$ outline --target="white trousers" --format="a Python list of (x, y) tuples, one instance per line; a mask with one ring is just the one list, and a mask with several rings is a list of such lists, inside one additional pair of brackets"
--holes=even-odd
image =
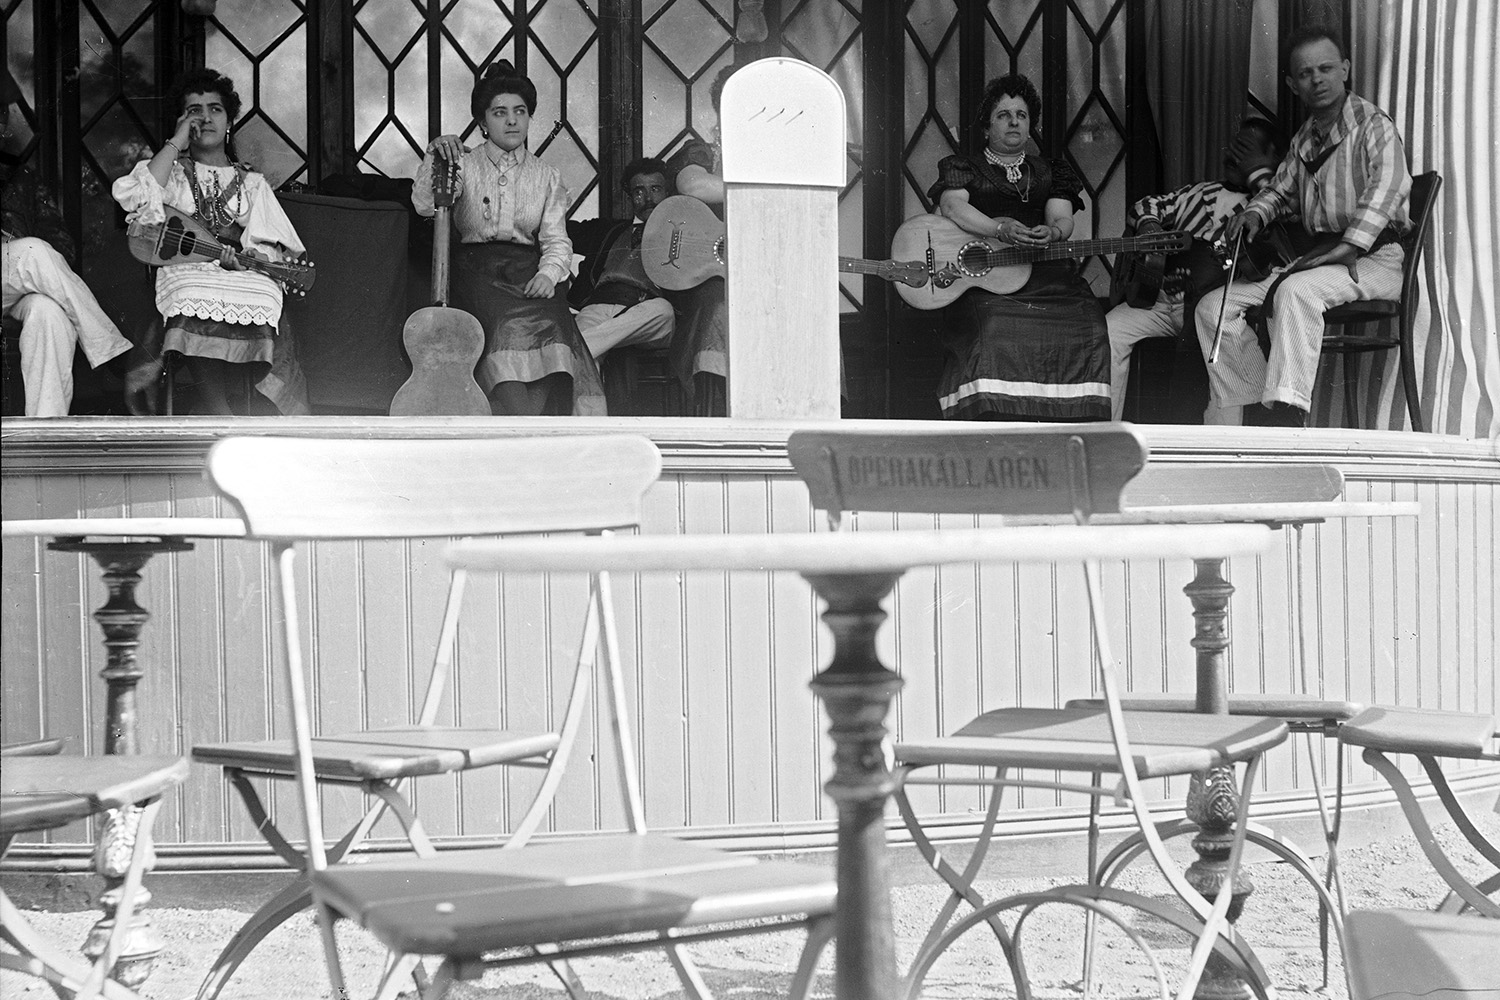
[(1111, 353), (1111, 399), (1112, 419), (1119, 422), (1122, 418), (1130, 371), (1131, 355), (1136, 344), (1145, 339), (1177, 336), (1182, 329), (1184, 318), (1184, 306), (1181, 296), (1159, 295), (1156, 303), (1148, 309), (1137, 308), (1123, 302), (1112, 308), (1106, 317)]
[(667, 300), (658, 297), (646, 299), (628, 308), (618, 304), (592, 304), (584, 306), (575, 317), (579, 331), (596, 360), (601, 360), (607, 352), (619, 346), (642, 345), (660, 345), (669, 342), (675, 330), (674, 310)]
[(20, 350), (27, 416), (67, 416), (73, 395), (72, 363), (75, 346), (81, 346), (92, 368), (128, 351), (132, 346), (104, 312), (85, 283), (71, 269), (64, 258), (42, 239), (29, 237), (5, 242), (3, 252), (3, 311), (21, 320)]
[(1222, 407), (1281, 401), (1309, 410), (1324, 334), (1323, 312), (1332, 307), (1358, 300), (1399, 298), (1404, 252), (1400, 244), (1391, 243), (1357, 261), (1359, 280), (1356, 284), (1343, 264), (1318, 267), (1289, 276), (1277, 289), (1268, 326), (1271, 344), (1269, 362), (1259, 346), (1254, 330), (1244, 317), (1247, 310), (1262, 303), (1276, 275), (1255, 283), (1237, 281), (1201, 297), (1195, 311), (1197, 331), (1205, 358), (1209, 357), (1221, 302), (1228, 299), (1224, 312), (1222, 341), (1217, 361), (1208, 368), (1212, 404)]

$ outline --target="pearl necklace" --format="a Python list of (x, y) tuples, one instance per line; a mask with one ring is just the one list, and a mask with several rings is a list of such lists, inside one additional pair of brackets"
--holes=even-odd
[(1007, 179), (1015, 188), (1022, 202), (1028, 202), (1031, 186), (1029, 179), (1025, 191), (1021, 191), (1020, 183), (1025, 172), (1026, 153), (1016, 154), (1016, 159), (1008, 163), (990, 149), (986, 146), (984, 153), (987, 162), (1003, 169)]

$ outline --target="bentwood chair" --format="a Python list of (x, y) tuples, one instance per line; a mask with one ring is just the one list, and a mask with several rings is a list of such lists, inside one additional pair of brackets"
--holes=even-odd
[[(419, 725), (374, 733), (330, 736), (313, 734), (295, 566), (298, 539), (446, 538), (493, 534), (598, 533), (639, 524), (643, 496), (659, 476), (660, 455), (643, 437), (615, 436), (431, 441), (365, 441), (253, 438), (225, 439), (209, 452), (209, 477), (245, 518), (249, 537), (270, 541), (275, 561), (293, 736), (244, 760), (242, 768), (295, 779), (306, 852), (301, 890), (313, 900), (335, 996), (348, 996), (335, 944), (334, 921), (343, 917), (370, 932), (392, 952), (378, 995), (392, 998), (411, 969), (424, 999), (441, 997), (455, 980), (478, 976), (489, 966), (546, 960), (576, 997), (582, 990), (566, 963), (569, 958), (625, 949), (664, 948), (688, 996), (708, 996), (708, 988), (680, 945), (703, 938), (805, 925), (809, 938), (792, 986), (794, 997), (809, 991), (817, 957), (831, 936), (835, 884), (826, 871), (733, 855), (646, 833), (635, 751), (630, 734), (608, 575), (591, 574), (570, 693), (559, 730), (528, 737), (431, 726), (440, 682), (433, 679)], [(544, 787), (504, 848), (433, 851), (414, 837), (418, 857), (335, 865), (367, 823), (327, 848), (319, 785), (348, 783), (380, 793), (412, 831), (418, 823), (392, 792), (398, 777), (455, 770), (467, 763), (496, 761), (545, 765)], [(613, 752), (626, 832), (536, 845), (525, 843), (542, 819), (583, 718), (597, 665), (603, 672), (598, 723)], [(458, 599), (450, 594), (435, 679), (448, 669), (457, 624)], [(416, 958), (430, 955), (444, 958), (430, 979)]]
[(151, 855), (151, 829), (163, 795), (186, 778), (189, 763), (183, 758), (148, 756), (60, 756), (61, 740), (44, 740), (6, 747), (0, 753), (5, 759), (0, 771), (0, 857), (19, 834), (55, 829), (109, 811), (138, 805), (142, 807), (138, 830), (130, 849), (111, 929), (101, 952), (91, 963), (41, 937), (5, 892), (0, 888), (0, 936), (15, 952), (0, 952), (0, 967), (43, 978), (60, 994), (86, 1000), (99, 995), (111, 1000), (133, 1000), (137, 994), (110, 976), (129, 933), (145, 867)]
[[(1433, 170), (1413, 177), (1409, 198), (1411, 226), (1401, 240), (1405, 253), (1399, 299), (1359, 300), (1329, 309), (1324, 314), (1325, 331), (1322, 344), (1322, 353), (1344, 355), (1345, 426), (1357, 426), (1359, 385), (1350, 375), (1348, 355), (1397, 350), (1403, 391), (1413, 431), (1425, 430), (1415, 369), (1414, 338), (1416, 311), (1420, 293), (1420, 261), (1442, 177)], [(1257, 308), (1246, 315), (1257, 327), (1263, 343), (1269, 343), (1265, 308)]]
[[(1144, 938), (1114, 911), (1117, 905), (1145, 911), (1196, 939), (1191, 963), (1178, 995), (1191, 996), (1211, 949), (1237, 970), (1263, 999), (1271, 992), (1265, 972), (1226, 919), (1246, 831), (1249, 800), (1261, 754), (1286, 739), (1286, 724), (1270, 718), (1123, 711), (1120, 684), (1108, 639), (1098, 563), (1084, 563), (1092, 652), (1104, 701), (1101, 708), (1012, 707), (986, 710), (947, 736), (899, 739), (895, 744), (895, 798), (913, 842), (952, 890), (912, 962), (905, 988), (914, 997), (936, 960), (963, 935), (983, 922), (996, 935), (1022, 998), (1030, 994), (1020, 941), (1023, 924), (1040, 904), (1066, 902), (1114, 923), (1151, 959), (1164, 995), (1166, 980)], [(1134, 431), (1119, 424), (1044, 428), (884, 431), (798, 431), (787, 443), (792, 463), (808, 486), (814, 506), (826, 511), (836, 526), (843, 511), (1067, 517), (1084, 524), (1096, 513), (1119, 512), (1122, 490), (1146, 463), (1147, 447)], [(974, 886), (997, 826), (1002, 788), (1040, 786), (1098, 796), (1108, 794), (1096, 779), (1101, 772), (1118, 776), (1149, 854), (1186, 909), (1094, 882), (987, 901)], [(1243, 763), (1238, 817), (1225, 881), (1211, 904), (1192, 888), (1164, 849), (1141, 782)], [(990, 794), (976, 848), (962, 872), (945, 860), (919, 819), (906, 790), (923, 783), (980, 786)], [(1021, 769), (1088, 773), (1096, 778), (1085, 786), (1036, 779)], [(1020, 911), (1012, 931), (999, 918), (1009, 910)], [(950, 926), (953, 915), (964, 901), (974, 910)], [(958, 768), (930, 777), (922, 771), (944, 766)]]

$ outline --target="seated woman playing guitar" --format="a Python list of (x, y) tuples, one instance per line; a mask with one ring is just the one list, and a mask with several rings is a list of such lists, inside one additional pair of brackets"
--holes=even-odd
[(453, 206), (453, 222), (461, 241), (454, 247), (452, 305), (477, 317), (486, 332), (486, 345), (475, 376), (497, 415), (573, 414), (604, 415), (604, 388), (595, 362), (578, 329), (565, 298), (573, 248), (564, 223), (571, 199), (557, 169), (532, 156), (524, 145), (538, 98), (534, 84), (504, 59), (489, 66), (471, 92), (471, 109), (485, 141), (468, 151), (456, 135), (441, 135), (431, 143), (413, 184), (412, 203), (421, 215), (433, 216), (432, 174), (436, 157), (460, 164), (458, 190)]
[[(190, 71), (175, 83), (170, 96), (179, 114), (174, 135), (150, 158), (113, 183), (112, 194), (134, 225), (162, 224), (166, 205), (195, 217), (224, 244), (242, 246), (249, 256), (275, 261), (303, 253), (305, 248), (263, 175), (233, 161), (229, 133), (242, 105), (231, 80), (211, 69)], [(192, 262), (159, 267), (156, 279), (156, 304), (164, 325), (160, 352), (147, 350), (148, 358), (132, 367), (126, 382), (127, 402), (138, 412), (140, 395), (150, 393), (163, 366), (161, 354), (171, 350), (184, 356), (197, 387), (197, 408), (202, 412), (243, 415), (252, 409), (252, 388), (263, 382), (276, 361), (275, 340), (282, 311), (282, 289), (273, 279), (248, 269), (228, 251), (218, 263)], [(280, 383), (274, 380), (260, 389), (274, 395)], [(285, 412), (294, 405), (276, 400)]]
[[(948, 307), (943, 338), (950, 354), (938, 388), (944, 417), (958, 419), (1087, 421), (1109, 418), (1109, 348), (1103, 311), (1072, 260), (1034, 263), (1030, 279), (1016, 293), (1002, 296), (973, 287)], [(928, 193), (943, 215), (966, 231), (1025, 249), (1067, 240), (1073, 232), (1073, 213), (1082, 208), (1081, 183), (1066, 163), (1029, 154), (1025, 147), (1042, 108), (1036, 89), (1025, 76), (1011, 75), (994, 80), (986, 87), (978, 118), (986, 142), (981, 153), (950, 156), (939, 162), (939, 177)]]

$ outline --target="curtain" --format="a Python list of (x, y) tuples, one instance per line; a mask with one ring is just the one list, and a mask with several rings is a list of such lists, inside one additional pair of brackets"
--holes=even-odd
[(1255, 0), (1207, 3), (1196, 0), (1151, 0), (1146, 4), (1148, 85), (1153, 117), (1158, 124), (1165, 190), (1221, 176), (1224, 151), (1233, 137), (1246, 108)]
[[(1413, 340), (1422, 412), (1429, 431), (1491, 440), (1500, 434), (1500, 352), (1497, 348), (1497, 236), (1500, 232), (1500, 204), (1496, 191), (1496, 169), (1500, 154), (1500, 90), (1495, 69), (1500, 55), (1500, 23), (1493, 0), (1373, 0), (1353, 5), (1349, 43), (1353, 78), (1360, 93), (1391, 114), (1402, 135), (1413, 175), (1435, 169), (1444, 179), (1421, 263), (1420, 300)], [(1361, 357), (1347, 375), (1361, 380), (1360, 421), (1364, 426), (1399, 430), (1409, 427), (1395, 351)], [(1336, 369), (1318, 383), (1326, 389), (1314, 407), (1336, 426), (1342, 419), (1342, 372)]]

